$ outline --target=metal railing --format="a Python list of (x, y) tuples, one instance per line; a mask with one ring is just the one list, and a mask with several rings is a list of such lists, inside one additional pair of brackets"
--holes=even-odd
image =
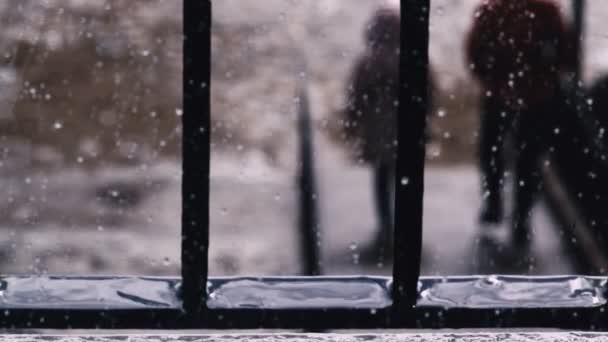
[(64, 277), (42, 276), (4, 277), (0, 279), (0, 328), (58, 328), (171, 329), (194, 328), (227, 329), (280, 328), (286, 329), (409, 328), (553, 327), (567, 329), (608, 330), (606, 287), (607, 278), (574, 276), (547, 277), (470, 276), (466, 277), (420, 277), (425, 146), (424, 142), (425, 118), (428, 104), (427, 89), (430, 0), (401, 0), (401, 91), (399, 102), (398, 149), (396, 173), (396, 207), (408, 209), (395, 211), (395, 251), (392, 277), (316, 277), (208, 278), (209, 220), (211, 21), (211, 0), (184, 0), (184, 81), (182, 223), (182, 278), (136, 277)]

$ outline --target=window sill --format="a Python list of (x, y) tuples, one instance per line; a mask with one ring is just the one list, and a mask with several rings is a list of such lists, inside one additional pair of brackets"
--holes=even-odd
[[(605, 313), (606, 298), (604, 289), (608, 278), (568, 276), (541, 277), (501, 276), (465, 276), (461, 277), (423, 277), (420, 282), (418, 306), (410, 312), (397, 314), (391, 307), (390, 292), (390, 278), (378, 277), (322, 277), (212, 278), (209, 282), (208, 310), (196, 328), (239, 329), (274, 328), (294, 329), (299, 328), (324, 329), (359, 328), (489, 328), (512, 327), (577, 329), (608, 329), (608, 320)], [(10, 276), (0, 279), (0, 286), (0, 326), (10, 328), (113, 328), (152, 329), (184, 327), (184, 316), (178, 296), (179, 278), (139, 277), (73, 277), (51, 276)]]

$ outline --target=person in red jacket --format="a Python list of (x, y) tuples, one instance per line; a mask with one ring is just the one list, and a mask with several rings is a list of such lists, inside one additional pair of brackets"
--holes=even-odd
[(547, 0), (484, 0), (475, 11), (472, 27), (466, 41), (467, 64), (472, 74), (480, 83), (482, 90), (479, 151), (483, 203), (479, 220), (483, 224), (499, 223), (503, 217), (502, 188), (505, 171), (503, 149), (507, 135), (513, 136), (515, 150), (514, 205), (512, 219), (514, 242), (524, 242), (528, 240), (530, 214), (535, 198), (541, 187), (540, 158), (547, 149), (546, 144), (551, 134), (559, 134), (559, 128), (551, 127), (551, 116), (555, 114), (560, 91), (560, 83), (565, 71), (574, 66), (575, 59), (571, 35), (559, 7), (554, 2)]

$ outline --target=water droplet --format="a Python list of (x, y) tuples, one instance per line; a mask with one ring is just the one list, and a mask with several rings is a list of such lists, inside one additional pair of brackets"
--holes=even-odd
[(55, 121), (53, 124), (53, 127), (55, 130), (59, 130), (63, 128), (63, 123), (59, 121)]
[(401, 180), (401, 185), (406, 186), (409, 184), (409, 178), (407, 177), (403, 177)]
[(354, 265), (358, 265), (359, 263), (360, 256), (359, 253), (353, 253), (352, 257), (353, 263)]

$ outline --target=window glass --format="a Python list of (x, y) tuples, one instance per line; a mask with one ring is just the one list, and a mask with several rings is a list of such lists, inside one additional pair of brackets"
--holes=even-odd
[(0, 189), (0, 251), (0, 270), (4, 273), (64, 273), (179, 274), (181, 143), (181, 1), (25, 1), (0, 3), (1, 46), (0, 65)]
[(604, 182), (605, 158), (601, 109), (596, 103), (601, 97), (590, 94), (590, 81), (602, 74), (604, 46), (602, 11), (606, 6), (597, 2), (589, 2), (584, 18), (588, 30), (582, 67), (585, 77), (578, 88), (575, 79), (577, 59), (571, 1), (496, 1), (483, 5), (481, 1), (459, 2), (437, 0), (432, 3), (430, 53), (434, 84), (432, 109), (429, 113), (424, 223), (423, 274), (476, 274), (509, 273), (537, 275), (579, 273), (599, 274), (605, 271), (602, 233), (605, 216), (601, 200), (607, 194)]
[[(393, 154), (395, 145), (394, 119), (397, 103), (399, 10), (395, 3), (367, 0), (357, 2), (356, 7), (349, 1), (323, 1), (303, 2), (283, 0), (260, 1), (248, 0), (214, 1), (212, 81), (212, 117), (211, 238), (210, 261), (212, 274), (300, 274), (302, 239), (298, 225), (299, 203), (298, 175), (301, 167), (299, 118), (305, 106), (310, 117), (316, 188), (314, 196), (320, 230), (317, 240), (321, 253), (321, 265), (325, 274), (390, 273), (390, 228), (388, 223)], [(381, 183), (384, 217), (380, 220), (374, 197), (374, 165), (383, 160)], [(375, 115), (379, 118), (368, 123), (358, 122), (361, 110), (367, 121)], [(347, 108), (349, 102), (357, 101), (357, 108)], [(376, 47), (385, 52), (375, 54)]]

